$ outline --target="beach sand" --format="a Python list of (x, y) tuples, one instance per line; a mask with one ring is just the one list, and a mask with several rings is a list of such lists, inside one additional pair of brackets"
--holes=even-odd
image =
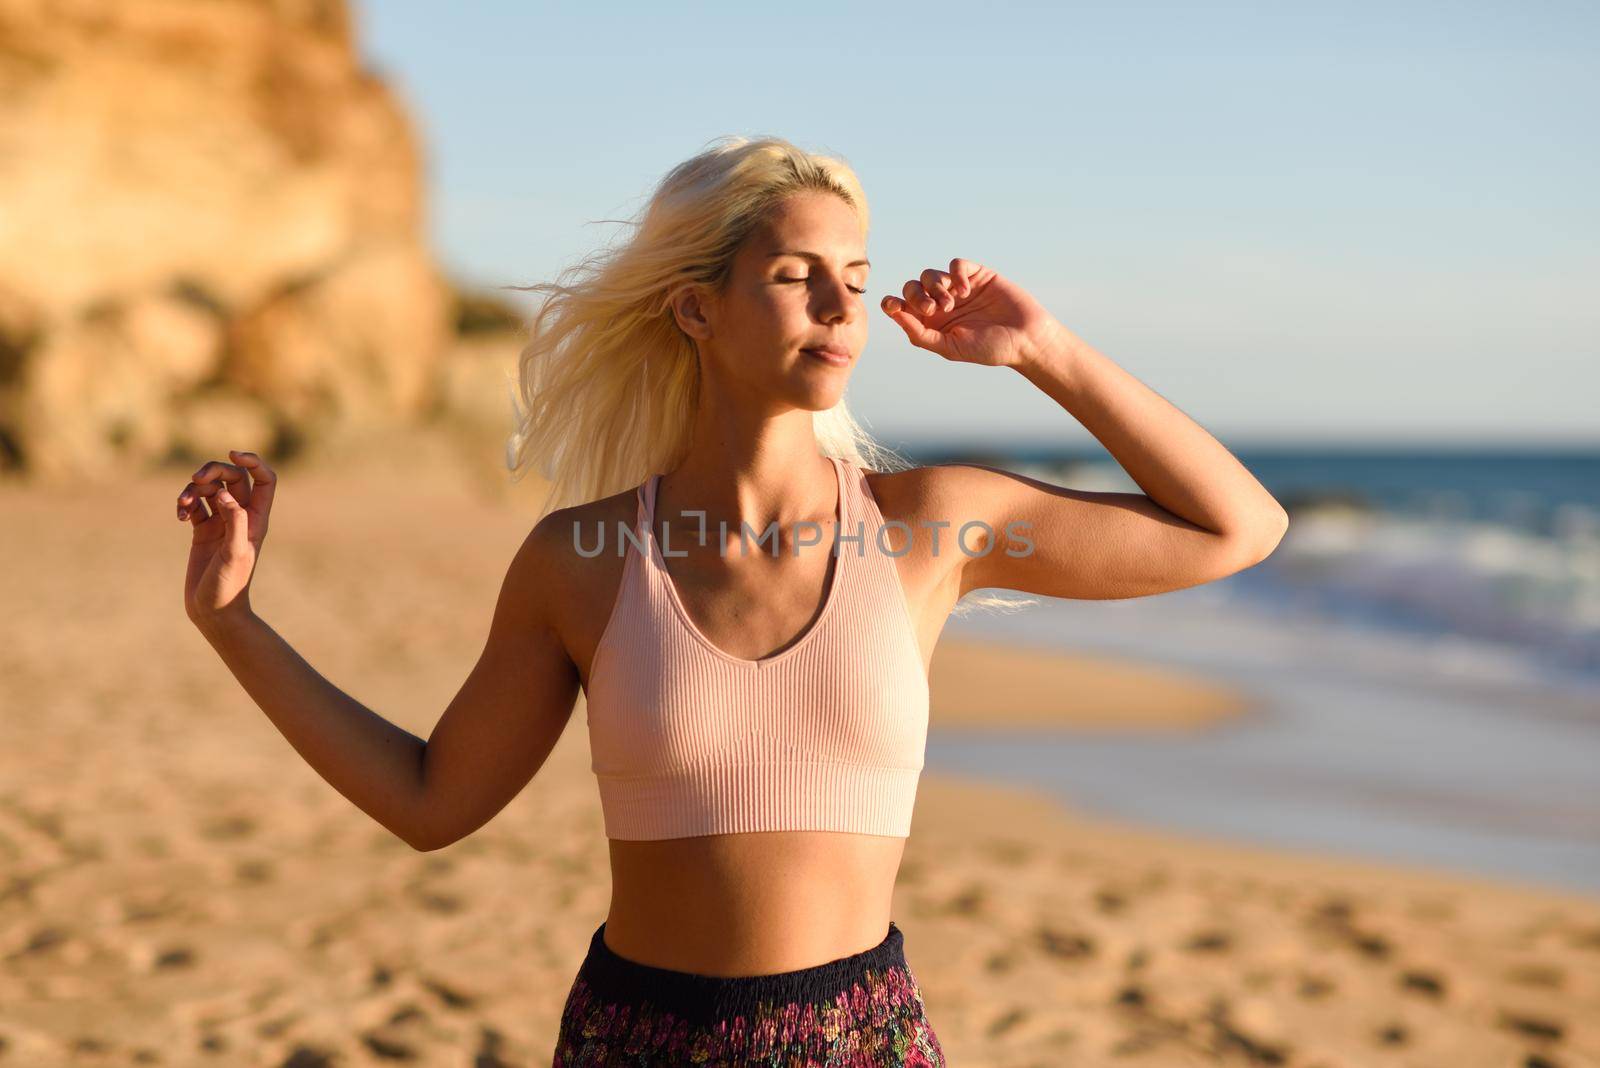
[[(437, 853), (416, 853), (337, 794), (286, 743), (183, 616), (180, 588), (190, 531), (172, 515), (187, 467), (160, 476), (107, 470), (105, 482), (69, 490), (0, 484), (0, 552), (6, 610), (0, 624), (0, 695), (7, 741), (0, 791), (0, 1064), (329, 1065), (546, 1065), (570, 982), (608, 903), (607, 853), (581, 704), (542, 772), (504, 812), (469, 838)], [(1091, 820), (1044, 795), (926, 772), (893, 911), (951, 1065), (1575, 1066), (1600, 1064), (1600, 899), (1323, 856), (1250, 848)], [(425, 738), (478, 656), (504, 569), (529, 528), (531, 494), (453, 466), (452, 449), (408, 434), (362, 460), (286, 467), (252, 598), (257, 610), (323, 674), (371, 708)], [(1222, 687), (1121, 663), (956, 645), (937, 654), (935, 725), (978, 721), (1067, 730), (1100, 728), (1118, 715), (1147, 729), (1195, 729), (1244, 707)]]

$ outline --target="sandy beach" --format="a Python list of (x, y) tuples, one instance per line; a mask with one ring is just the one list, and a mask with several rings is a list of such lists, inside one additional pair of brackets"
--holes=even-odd
[[(189, 532), (171, 505), (193, 467), (158, 475), (107, 470), (104, 479), (75, 489), (0, 484), (0, 537), (5, 613), (0, 623), (0, 699), (8, 741), (0, 784), (0, 1064), (213, 1065), (548, 1064), (562, 1001), (609, 897), (606, 844), (580, 704), (545, 768), (505, 811), (470, 838), (434, 854), (415, 852), (342, 798), (298, 757), (185, 620), (180, 593)], [(1252, 848), (1092, 820), (1035, 791), (925, 773), (894, 911), (950, 1063), (958, 1066), (1155, 1065), (1432, 1066), (1600, 1066), (1600, 899), (1329, 857)], [(286, 465), (252, 598), (258, 612), (330, 680), (383, 715), (425, 738), (479, 654), (501, 578), (534, 513), (535, 491), (457, 462), (458, 443), (409, 432), (359, 454), (330, 452)], [(952, 640), (936, 653), (934, 727), (987, 721), (1038, 730), (1200, 729), (1247, 706), (1215, 684), (1116, 661), (1025, 653)], [(1061, 692), (1096, 695), (1062, 708)]]

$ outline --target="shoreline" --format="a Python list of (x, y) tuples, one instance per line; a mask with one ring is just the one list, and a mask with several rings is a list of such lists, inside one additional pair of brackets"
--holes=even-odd
[(930, 729), (987, 728), (1010, 730), (1149, 732), (1182, 734), (1212, 727), (1256, 712), (1262, 704), (1243, 690), (1193, 673), (1129, 658), (1055, 650), (1046, 646), (947, 635), (942, 635), (932, 657)]

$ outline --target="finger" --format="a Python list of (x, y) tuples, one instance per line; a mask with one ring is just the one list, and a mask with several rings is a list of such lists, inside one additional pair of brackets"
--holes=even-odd
[(207, 506), (197, 498), (193, 503), (184, 510), (180, 517), (186, 519), (194, 527), (199, 527), (213, 518), (213, 513), (207, 512)]
[(222, 483), (218, 481), (209, 481), (204, 483), (190, 482), (180, 494), (177, 502), (180, 512), (191, 511), (197, 506), (200, 500), (213, 496)]
[(249, 510), (264, 517), (270, 509), (277, 480), (275, 473), (256, 453), (230, 449), (230, 455), (248, 471), (251, 479), (251, 493), (248, 505)]
[(929, 268), (923, 272), (920, 279), (923, 289), (931, 295), (943, 310), (948, 311), (954, 309), (955, 297), (950, 287), (952, 280), (951, 276), (945, 272)]
[(233, 495), (227, 485), (222, 485), (217, 488), (212, 500), (218, 514), (227, 526), (226, 535), (235, 548), (243, 549), (248, 540), (248, 517), (244, 508)]
[(950, 261), (950, 273), (953, 277), (957, 295), (963, 298), (970, 295), (980, 281), (980, 276), (983, 269), (982, 265), (970, 260), (959, 258), (955, 258)]
[(191, 481), (179, 495), (176, 501), (180, 520), (187, 517), (199, 508), (202, 518), (207, 514), (199, 502), (213, 495), (221, 484), (220, 482), (207, 482), (201, 485)]
[(887, 314), (904, 329), (909, 339), (915, 346), (935, 351), (944, 338), (941, 332), (927, 328), (915, 315), (910, 312), (904, 302), (894, 296), (886, 296), (880, 305)]
[(199, 487), (221, 485), (227, 485), (236, 500), (243, 504), (249, 503), (251, 490), (248, 476), (242, 467), (221, 461), (208, 461), (195, 473), (194, 482)]
[(907, 281), (902, 290), (905, 306), (923, 315), (931, 315), (936, 309), (936, 304), (918, 281)]

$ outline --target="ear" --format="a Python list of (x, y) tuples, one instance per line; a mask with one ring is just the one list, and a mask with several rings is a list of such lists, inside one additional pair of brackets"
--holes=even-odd
[(700, 341), (712, 337), (712, 324), (708, 313), (713, 302), (708, 294), (699, 285), (686, 285), (670, 298), (670, 306), (678, 326), (690, 337)]

